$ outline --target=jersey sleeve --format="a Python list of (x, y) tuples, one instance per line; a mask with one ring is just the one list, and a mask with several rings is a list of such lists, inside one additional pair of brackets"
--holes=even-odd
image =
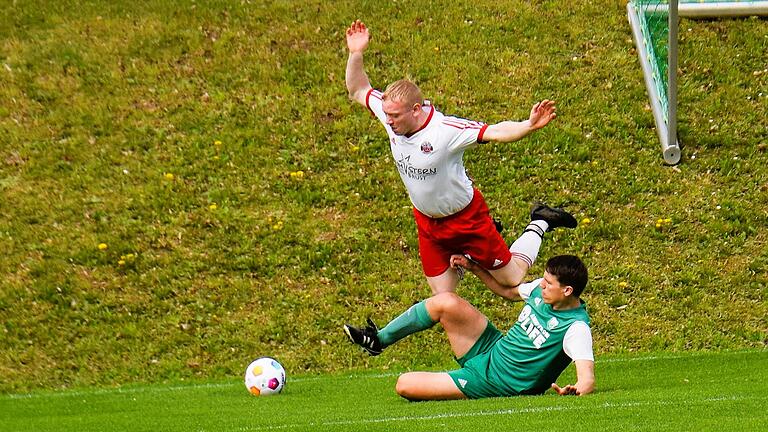
[(371, 88), (366, 95), (366, 106), (370, 111), (380, 122), (386, 126), (386, 115), (383, 110), (382, 93), (381, 91)]
[(538, 287), (543, 279), (544, 278), (540, 278), (536, 280), (528, 283), (521, 284), (518, 288), (518, 292), (523, 300), (527, 300), (530, 296), (534, 289)]
[(573, 360), (587, 360), (594, 361), (593, 346), (593, 342), (590, 328), (584, 321), (576, 321), (567, 329), (563, 342), (563, 351)]
[(454, 117), (447, 116), (443, 118), (442, 123), (446, 131), (450, 131), (452, 135), (448, 145), (449, 150), (453, 152), (460, 151), (475, 146), (480, 143), (484, 143), (483, 136), (488, 126), (485, 123)]

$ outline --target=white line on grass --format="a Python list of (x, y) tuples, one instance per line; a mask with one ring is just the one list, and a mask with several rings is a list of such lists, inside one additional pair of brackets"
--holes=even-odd
[[(409, 416), (389, 417), (359, 420), (349, 420), (280, 425), (261, 427), (248, 427), (238, 429), (242, 431), (262, 431), (311, 427), (315, 428), (333, 426), (365, 425), (396, 422), (425, 421), (431, 420), (461, 418), (510, 415), (515, 414), (523, 414), (578, 410), (584, 412), (585, 406), (550, 406), (548, 407), (536, 407), (460, 413), (445, 413), (417, 416)], [(693, 402), (708, 403), (713, 403), (727, 401), (767, 400), (768, 397), (754, 397), (731, 396), (727, 397), (707, 398), (701, 400), (637, 402), (615, 403), (606, 402), (595, 407), (601, 409), (621, 409), (645, 406), (661, 406), (685, 404), (689, 405)]]

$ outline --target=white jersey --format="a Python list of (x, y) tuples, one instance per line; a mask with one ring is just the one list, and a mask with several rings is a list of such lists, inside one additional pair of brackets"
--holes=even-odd
[(414, 207), (422, 213), (433, 218), (440, 218), (454, 214), (466, 207), (473, 199), (473, 183), (467, 175), (463, 163), (464, 151), (479, 144), (488, 125), (482, 123), (443, 115), (427, 102), (422, 106), (428, 117), (424, 125), (410, 136), (396, 135), (386, 123), (386, 115), (383, 110), (380, 90), (371, 89), (366, 96), (366, 105), (384, 126), (389, 137), (391, 151), (396, 165)]
[[(573, 360), (587, 360), (594, 361), (593, 346), (593, 342), (590, 327), (583, 321), (576, 321), (568, 328), (563, 341), (563, 348), (565, 353)], [(533, 290), (539, 286), (543, 278), (540, 278), (535, 281), (519, 285), (518, 292), (523, 300), (527, 300), (530, 296)]]

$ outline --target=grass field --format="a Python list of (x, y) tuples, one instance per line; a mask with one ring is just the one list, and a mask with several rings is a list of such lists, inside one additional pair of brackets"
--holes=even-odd
[[(587, 397), (562, 397), (549, 393), (543, 396), (461, 401), (410, 403), (394, 394), (395, 373), (370, 373), (289, 377), (285, 391), (278, 396), (257, 398), (249, 395), (239, 380), (209, 381), (114, 388), (35, 392), (0, 396), (0, 430), (5, 432), (48, 431), (157, 431), (331, 431), (472, 431), (549, 430), (555, 427), (581, 431), (677, 431), (716, 430), (763, 431), (768, 423), (768, 398), (763, 385), (768, 379), (768, 352), (762, 350), (671, 355), (663, 353), (638, 356), (606, 356), (597, 360), (598, 391)], [(570, 368), (560, 380), (561, 384), (573, 378)]]
[[(768, 38), (765, 18), (682, 21), (680, 29), (679, 127), (684, 161), (676, 168), (663, 165), (623, 0), (549, 0), (392, 2), (370, 1), (0, 1), (0, 303), (0, 393), (4, 393), (1, 428), (33, 422), (41, 429), (173, 428), (175, 423), (207, 430), (326, 421), (350, 430), (364, 428), (327, 399), (380, 404), (366, 419), (412, 414), (421, 421), (365, 424), (365, 428), (435, 428), (467, 422), (494, 424), (503, 416), (470, 414), (515, 408), (536, 421), (567, 416), (584, 403), (601, 419), (655, 417), (660, 423), (686, 421), (714, 426), (707, 413), (721, 411), (737, 426), (761, 414), (753, 406), (764, 402), (742, 378), (761, 382), (763, 371), (748, 361), (765, 360), (764, 351), (744, 355), (739, 374), (730, 374), (730, 357), (695, 352), (765, 348), (768, 338)], [(348, 99), (344, 86), (344, 29), (355, 17), (365, 20), (374, 35), (366, 59), (370, 78), (377, 88), (409, 75), (442, 112), (487, 122), (524, 118), (535, 101), (548, 97), (559, 102), (555, 123), (520, 143), (479, 147), (466, 155), (467, 167), (512, 241), (524, 227), (531, 201), (567, 206), (582, 222), (577, 229), (549, 234), (532, 273), (539, 276), (545, 258), (564, 252), (580, 254), (591, 270), (586, 293), (597, 355), (626, 360), (606, 364), (602, 393), (584, 401), (543, 398), (456, 404), (404, 404), (392, 395), (392, 375), (362, 380), (372, 388), (351, 390), (348, 377), (307, 379), (304, 374), (439, 368), (449, 356), (440, 332), (429, 332), (401, 343), (396, 354), (359, 358), (338, 329), (344, 322), (385, 321), (429, 293), (421, 271), (413, 216), (380, 125)], [(244, 398), (235, 380), (254, 357), (277, 356), (296, 379), (284, 397), (264, 401)], [(459, 291), (502, 328), (518, 312), (468, 276)], [(626, 376), (619, 369), (650, 352), (675, 356), (660, 363), (677, 380), (644, 375), (645, 367)], [(165, 389), (151, 384), (182, 381), (219, 384)], [(688, 370), (708, 386), (681, 381)], [(28, 399), (10, 395), (41, 390)], [(88, 390), (121, 385), (124, 391)], [(466, 417), (439, 417), (456, 410)], [(260, 404), (269, 416), (255, 415)]]

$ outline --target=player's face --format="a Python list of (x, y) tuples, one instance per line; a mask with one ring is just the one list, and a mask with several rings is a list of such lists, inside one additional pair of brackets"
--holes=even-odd
[(417, 115), (420, 108), (416, 105), (410, 106), (406, 103), (401, 101), (387, 99), (383, 101), (382, 108), (386, 116), (386, 123), (396, 135), (406, 135), (418, 129), (421, 125), (417, 125)]
[(558, 281), (557, 277), (545, 271), (543, 279), (541, 283), (542, 291), (542, 295), (544, 302), (551, 305), (554, 304), (558, 304), (566, 300), (568, 294), (572, 289), (571, 287), (562, 284)]

